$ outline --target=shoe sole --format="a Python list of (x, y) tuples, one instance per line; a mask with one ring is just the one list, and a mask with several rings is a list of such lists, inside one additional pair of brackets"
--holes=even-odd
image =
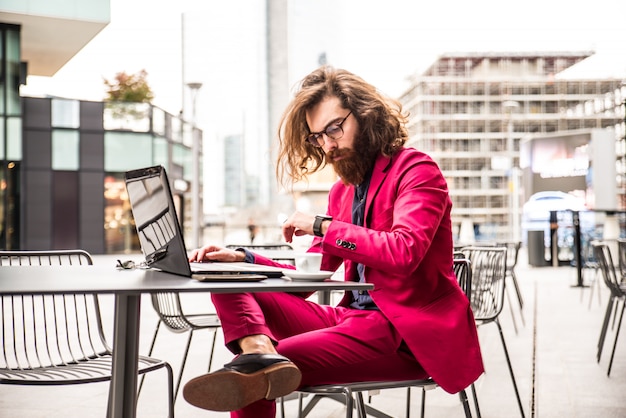
[(219, 371), (194, 378), (183, 387), (183, 397), (189, 403), (199, 408), (216, 411), (233, 411), (238, 410), (256, 401), (263, 399), (272, 400), (288, 394), (297, 389), (301, 380), (301, 372), (294, 364), (274, 364), (254, 373), (246, 374), (230, 370)]

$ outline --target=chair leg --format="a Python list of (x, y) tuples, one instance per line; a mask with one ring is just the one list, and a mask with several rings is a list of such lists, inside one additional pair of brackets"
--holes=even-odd
[(358, 392), (356, 393), (357, 401), (357, 413), (359, 418), (367, 418), (367, 414), (362, 392)]
[(597, 354), (597, 362), (599, 363), (601, 359), (602, 352), (610, 319), (614, 301), (613, 295), (610, 295), (608, 300), (607, 307), (603, 321), (601, 331), (598, 342), (597, 349), (598, 347)]
[(411, 400), (411, 387), (407, 387), (406, 404), (406, 417), (404, 418), (410, 418)]
[(616, 330), (614, 343), (611, 355), (607, 372), (607, 376), (610, 376), (613, 361), (616, 348), (620, 330), (624, 313), (624, 311), (626, 307), (626, 301), (622, 301), (622, 308), (619, 319), (617, 328)]
[(426, 391), (424, 387), (422, 387), (422, 394), (420, 412), (420, 417), (423, 418), (425, 417), (425, 411), (426, 395)]
[[(151, 356), (155, 345), (155, 343), (162, 321), (159, 319), (156, 326), (150, 346), (148, 353), (148, 356)], [(141, 392), (145, 377), (144, 373), (141, 377), (139, 384), (138, 391), (138, 397)]]
[(476, 391), (474, 382), (473, 384), (472, 382), (471, 389), (474, 402), (475, 409), (477, 417), (477, 418), (481, 418), (481, 415), (479, 406)]
[(518, 334), (518, 330), (516, 322), (512, 304), (510, 296), (508, 290), (508, 288), (505, 288), (505, 296), (506, 298), (508, 303), (512, 321), (514, 329), (516, 335)]
[(522, 418), (526, 417), (525, 415), (521, 400), (516, 382), (509, 355), (508, 351), (501, 326), (496, 318), (495, 322), (498, 327), (500, 336), (504, 351), (508, 366), (516, 396), (518, 405)]
[(346, 408), (346, 418), (352, 418), (353, 416), (353, 408), (354, 408), (352, 391), (348, 388), (344, 388), (344, 393), (346, 404), (345, 402)]
[(459, 392), (459, 394), (460, 400), (463, 407), (466, 418), (472, 418), (471, 410), (469, 405), (469, 401), (465, 390), (463, 390)]
[(173, 372), (172, 368), (169, 363), (165, 363), (166, 368), (168, 377), (168, 404), (169, 412), (168, 414), (169, 418), (174, 418), (175, 409), (175, 400), (173, 392)]
[(211, 371), (212, 363), (214, 355), (216, 341), (217, 333), (217, 329), (214, 329), (213, 332), (213, 337), (211, 347), (211, 353), (209, 358), (208, 371), (209, 372)]
[[(589, 282), (590, 293), (589, 300), (588, 308), (591, 309), (592, 302), (595, 284), (595, 274), (594, 276)], [(590, 270), (588, 269), (583, 269), (583, 284), (585, 281), (585, 270)], [(585, 286), (581, 287), (581, 299), (582, 301), (582, 296), (584, 292), (584, 287)]]
[(616, 302), (618, 302), (614, 304), (614, 312), (612, 316), (613, 319), (611, 327), (611, 330), (615, 330), (615, 326), (617, 319), (617, 314), (619, 307), (618, 308), (619, 302), (620, 301), (616, 298), (617, 299)]
[(284, 397), (281, 397), (276, 401), (280, 402), (281, 412), (281, 418), (285, 418), (285, 401)]
[(521, 309), (523, 309), (524, 303), (523, 298), (519, 284), (514, 270), (511, 270), (511, 277), (513, 281), (514, 286), (518, 300), (520, 308)]
[(175, 402), (178, 394), (181, 383), (184, 370), (186, 363), (191, 342), (194, 334), (194, 330), (192, 328), (189, 332), (189, 336), (186, 345), (178, 377), (174, 394), (174, 398)]

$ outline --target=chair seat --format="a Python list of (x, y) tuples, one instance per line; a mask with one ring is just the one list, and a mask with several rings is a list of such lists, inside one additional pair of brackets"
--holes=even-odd
[[(0, 384), (7, 384), (34, 385), (60, 385), (88, 383), (110, 381), (112, 376), (112, 352), (103, 353), (98, 357), (77, 359), (75, 362), (71, 362), (32, 368), (28, 369), (12, 369), (0, 368)], [(164, 362), (149, 357), (139, 356), (138, 369), (139, 374), (146, 373), (164, 367)]]
[(199, 329), (203, 328), (216, 327), (221, 327), (221, 322), (216, 314), (185, 314), (186, 318), (190, 324), (194, 327)]
[(370, 390), (378, 390), (398, 388), (404, 388), (412, 386), (416, 386), (425, 387), (427, 390), (436, 388), (438, 385), (430, 378), (424, 379), (398, 381), (373, 381), (338, 384), (330, 384), (311, 387), (304, 387), (297, 390), (300, 392), (316, 394), (333, 393), (344, 393), (347, 388), (354, 392), (358, 392)]

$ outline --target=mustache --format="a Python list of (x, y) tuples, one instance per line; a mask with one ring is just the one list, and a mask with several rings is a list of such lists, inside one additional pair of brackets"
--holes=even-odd
[(353, 149), (339, 148), (335, 148), (328, 152), (327, 156), (329, 157), (331, 161), (335, 159), (340, 157), (343, 158), (350, 157), (354, 155), (355, 155), (355, 151)]

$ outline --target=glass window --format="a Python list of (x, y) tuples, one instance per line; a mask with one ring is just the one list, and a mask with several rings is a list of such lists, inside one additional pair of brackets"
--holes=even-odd
[(110, 172), (122, 172), (137, 168), (146, 167), (153, 165), (152, 136), (149, 134), (130, 132), (114, 132), (105, 132), (105, 171)]
[(173, 163), (182, 166), (184, 169), (184, 178), (189, 180), (191, 177), (192, 163), (192, 159), (191, 150), (185, 147), (180, 144), (173, 144)]
[(79, 132), (75, 130), (52, 130), (52, 170), (79, 170)]
[[(0, 160), (6, 159), (5, 156), (5, 152), (4, 145), (5, 147), (4, 127), (5, 121), (6, 119), (0, 115)], [(0, 102), (2, 102), (1, 99)]]
[(80, 125), (80, 112), (79, 101), (75, 100), (61, 99), (52, 99), (51, 104), (51, 111), (52, 125), (53, 127), (72, 128), (77, 129)]
[(6, 33), (7, 38), (6, 49), (6, 74), (5, 78), (7, 93), (6, 111), (7, 115), (21, 115), (21, 110), (19, 92), (19, 82), (13, 82), (20, 79), (20, 35), (19, 31), (8, 30)]
[(169, 162), (168, 157), (168, 144), (166, 138), (156, 137), (153, 142), (153, 148), (154, 156), (153, 163), (156, 165), (162, 165), (167, 168)]
[(152, 128), (155, 133), (161, 135), (165, 135), (165, 112), (161, 109), (153, 106), (152, 111)]
[[(11, 117), (7, 119), (7, 130), (8, 134), (6, 155), (6, 159), (11, 160), (22, 160), (22, 121), (21, 117)], [(4, 149), (2, 155), (5, 156)]]

